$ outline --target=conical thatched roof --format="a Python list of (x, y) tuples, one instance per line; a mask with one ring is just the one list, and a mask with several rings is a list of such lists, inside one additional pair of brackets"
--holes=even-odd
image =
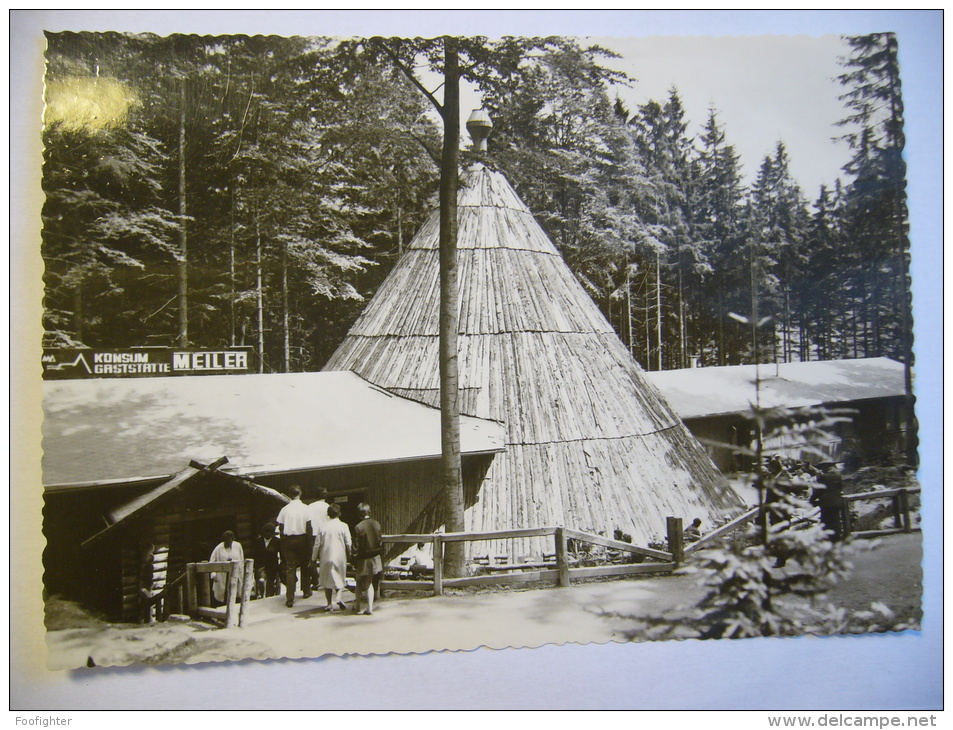
[[(559, 525), (611, 535), (615, 527), (631, 534), (638, 545), (665, 534), (666, 517), (702, 518), (706, 525), (742, 506), (720, 473), (639, 367), (519, 197), (502, 175), (477, 164), (462, 177), (459, 198), (458, 278), (460, 290), (459, 363), (462, 413), (503, 421), (507, 430), (506, 452), (497, 456), (475, 501), (468, 500), (466, 528), (476, 531)], [(436, 406), (439, 402), (438, 359), (438, 217), (436, 213), (424, 225), (325, 368), (329, 370), (352, 370), (379, 386)], [(432, 529), (440, 514), (418, 521), (417, 528)]]

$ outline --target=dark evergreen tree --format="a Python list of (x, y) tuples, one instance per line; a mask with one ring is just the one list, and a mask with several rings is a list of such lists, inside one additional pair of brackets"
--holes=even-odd
[(697, 193), (693, 219), (694, 234), (700, 251), (700, 266), (704, 266), (699, 303), (701, 322), (698, 330), (700, 339), (699, 352), (705, 365), (724, 365), (737, 362), (736, 355), (747, 340), (747, 333), (739, 342), (737, 329), (728, 317), (728, 312), (746, 312), (748, 307), (747, 285), (749, 268), (743, 253), (747, 238), (745, 206), (747, 191), (742, 181), (740, 162), (736, 149), (727, 143), (724, 130), (718, 123), (716, 112), (711, 109), (699, 142), (699, 152), (696, 164)]
[(765, 157), (751, 192), (752, 211), (755, 228), (750, 232), (752, 249), (752, 271), (758, 271), (762, 316), (773, 316), (774, 327), (763, 329), (767, 339), (762, 343), (761, 358), (787, 362), (792, 359), (795, 340), (794, 325), (802, 302), (799, 285), (808, 257), (804, 244), (808, 220), (808, 212), (800, 188), (790, 175), (788, 154), (783, 143), (779, 141), (773, 157)]
[(911, 298), (909, 280), (908, 219), (906, 206), (903, 117), (897, 38), (891, 32), (844, 38), (851, 52), (840, 61), (846, 71), (837, 80), (848, 89), (841, 97), (849, 113), (840, 123), (849, 129), (843, 138), (855, 153), (843, 170), (851, 177), (845, 195), (845, 217), (848, 234), (861, 250), (865, 270), (857, 273), (863, 286), (864, 323), (863, 350), (865, 355), (887, 355), (905, 362), (907, 457), (909, 463), (916, 463), (916, 425), (913, 411), (912, 372), (913, 363)]

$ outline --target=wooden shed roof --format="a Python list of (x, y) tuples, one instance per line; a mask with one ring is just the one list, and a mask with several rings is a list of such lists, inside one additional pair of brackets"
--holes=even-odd
[[(439, 410), (389, 393), (350, 372), (205, 376), (44, 381), (43, 481), (48, 490), (92, 483), (120, 482), (176, 474), (189, 459), (207, 463), (225, 453), (229, 458), (228, 471), (245, 476), (356, 464), (434, 458), (440, 455)], [(504, 442), (502, 425), (484, 419), (466, 418), (461, 423), (462, 453), (490, 453), (502, 450)]]
[(280, 504), (285, 504), (291, 501), (288, 497), (274, 489), (253, 482), (244, 478), (219, 472), (218, 468), (228, 462), (227, 458), (223, 457), (207, 465), (192, 461), (186, 468), (144, 493), (121, 503), (103, 515), (108, 526), (84, 542), (83, 548), (93, 544), (112, 533), (120, 526), (151, 510), (197, 482), (199, 477), (210, 474), (215, 474), (229, 484), (268, 498)]
[[(888, 358), (881, 358), (765, 364), (759, 366), (761, 407), (801, 407), (826, 404), (842, 404), (880, 398), (903, 396), (905, 392), (903, 364)], [(699, 418), (747, 412), (755, 400), (756, 370), (754, 364), (651, 372), (647, 374), (683, 419)]]
[[(507, 451), (497, 458), (481, 488), (480, 499), (466, 513), (467, 529), (478, 531), (547, 525), (563, 525), (596, 532), (621, 527), (642, 542), (665, 532), (665, 516), (695, 515), (711, 520), (741, 505), (709, 458), (644, 374), (504, 176), (478, 163), (463, 176), (458, 198), (459, 364), (462, 412), (505, 423)], [(426, 222), (327, 365), (327, 370), (350, 369), (382, 387), (436, 404), (438, 400), (438, 310), (439, 306), (438, 217), (436, 213)]]

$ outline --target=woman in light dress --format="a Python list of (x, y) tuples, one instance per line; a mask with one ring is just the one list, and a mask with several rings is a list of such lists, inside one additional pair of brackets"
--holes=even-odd
[(316, 545), (320, 559), (319, 588), (324, 589), (327, 603), (326, 611), (333, 611), (335, 603), (342, 610), (347, 610), (343, 600), (347, 561), (351, 546), (351, 537), (349, 527), (340, 520), (340, 508), (336, 503), (328, 506), (328, 520), (321, 524), (316, 535)]
[[(233, 531), (226, 531), (223, 535), (223, 541), (215, 547), (210, 558), (210, 562), (237, 562), (242, 565), (238, 569), (238, 581), (233, 601), (237, 601), (242, 592), (244, 565), (244, 555), (241, 543), (235, 540)], [(221, 603), (225, 603), (228, 583), (228, 573), (217, 572), (212, 574), (212, 589), (215, 600)]]

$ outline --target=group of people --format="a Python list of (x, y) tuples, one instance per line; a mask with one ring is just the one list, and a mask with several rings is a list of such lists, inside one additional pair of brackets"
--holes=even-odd
[[(379, 590), (383, 548), (380, 524), (370, 516), (370, 506), (363, 502), (357, 507), (363, 519), (354, 527), (353, 541), (349, 527), (340, 518), (340, 507), (336, 504), (328, 504), (326, 489), (319, 490), (319, 498), (308, 506), (301, 501), (301, 488), (294, 484), (289, 491), (291, 501), (281, 509), (276, 519), (278, 530), (278, 552), (280, 556), (285, 589), (286, 606), (293, 607), (297, 593), (299, 570), (303, 598), (310, 597), (314, 589), (324, 590), (328, 612), (347, 609), (343, 599), (348, 558), (352, 558), (357, 582), (354, 611), (366, 615), (373, 615), (375, 595)], [(362, 601), (366, 595), (366, 609), (361, 610)]]
[[(280, 594), (280, 583), (284, 584), (287, 608), (293, 607), (298, 593), (299, 577), (302, 596), (307, 599), (317, 590), (323, 590), (326, 598), (326, 611), (347, 610), (344, 598), (346, 572), (349, 557), (354, 565), (357, 581), (354, 612), (372, 616), (374, 610), (375, 594), (379, 594), (383, 548), (380, 524), (371, 517), (369, 504), (361, 503), (358, 508), (363, 519), (355, 526), (353, 538), (349, 526), (341, 520), (341, 508), (336, 504), (327, 503), (327, 491), (321, 487), (317, 500), (309, 504), (302, 503), (302, 489), (294, 484), (288, 492), (292, 500), (280, 510), (275, 521), (264, 524), (254, 543), (255, 588), (258, 598)], [(223, 536), (223, 541), (214, 549), (210, 558), (211, 562), (244, 561), (243, 547), (229, 530)], [(213, 596), (220, 603), (225, 601), (227, 574), (216, 572), (213, 576)], [(366, 608), (360, 608), (366, 596)]]

